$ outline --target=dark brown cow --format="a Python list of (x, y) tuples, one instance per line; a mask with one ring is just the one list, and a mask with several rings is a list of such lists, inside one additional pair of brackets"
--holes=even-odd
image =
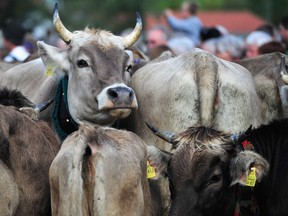
[[(208, 127), (192, 127), (179, 134), (169, 133), (151, 127), (157, 135), (172, 143), (175, 149), (175, 153), (171, 157), (169, 163), (164, 163), (158, 158), (163, 155), (154, 147), (150, 147), (148, 159), (149, 158), (153, 167), (161, 167), (160, 172), (167, 172), (170, 181), (171, 199), (171, 207), (169, 215), (194, 216), (203, 216), (218, 215), (231, 216), (235, 210), (237, 196), (236, 189), (247, 190), (251, 190), (250, 187), (241, 187), (245, 184), (248, 175), (252, 173), (252, 167), (256, 168), (256, 173), (257, 181), (253, 191), (255, 199), (249, 199), (247, 203), (249, 204), (247, 210), (251, 211), (258, 206), (253, 204), (253, 200), (257, 202), (261, 216), (287, 215), (288, 210), (287, 201), (288, 190), (286, 184), (288, 180), (288, 174), (287, 170), (288, 162), (287, 156), (288, 148), (288, 119), (281, 119), (252, 130), (247, 131), (236, 139), (232, 139), (230, 135), (213, 129)], [(247, 215), (255, 215), (251, 213)]]
[[(48, 175), (50, 165), (59, 148), (55, 135), (46, 123), (32, 120), (27, 114), (33, 113), (33, 104), (16, 91), (5, 90), (0, 91), (0, 103), (8, 106), (0, 105), (0, 170), (1, 174), (0, 181), (0, 203), (1, 215), (38, 216), (51, 214), (50, 205), (50, 198), (49, 179)], [(29, 107), (20, 109), (16, 107), (22, 107), (22, 105)], [(23, 110), (24, 114), (20, 111)]]

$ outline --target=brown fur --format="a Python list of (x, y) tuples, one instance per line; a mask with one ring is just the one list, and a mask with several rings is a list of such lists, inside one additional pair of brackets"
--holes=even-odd
[(16, 211), (16, 215), (32, 215), (50, 215), (50, 194), (48, 173), (50, 165), (59, 148), (59, 145), (54, 134), (45, 122), (35, 122), (27, 116), (16, 110), (11, 107), (0, 106), (0, 125), (1, 141), (0, 146), (4, 147), (4, 151), (0, 147), (0, 159), (4, 161), (12, 172), (19, 189), (19, 204)]
[(263, 119), (267, 120), (263, 123), (271, 122), (274, 119), (280, 118), (287, 117), (287, 88), (281, 79), (280, 72), (280, 68), (281, 58), (284, 57), (285, 59), (285, 63), (287, 66), (288, 59), (284, 54), (277, 52), (258, 56), (254, 58), (246, 59), (239, 61), (238, 63), (248, 69), (253, 76), (254, 77), (258, 95), (261, 100), (261, 106)]
[(122, 131), (110, 128), (96, 127), (82, 125), (78, 131), (70, 135), (63, 143), (61, 149), (52, 163), (50, 170), (50, 177), (52, 197), (52, 209), (53, 215), (100, 215), (145, 215), (153, 216), (150, 191), (146, 174), (146, 145), (135, 135), (126, 131)]
[(186, 143), (192, 145), (196, 148), (202, 145), (207, 146), (206, 144), (216, 139), (223, 143), (228, 142), (230, 137), (229, 136), (229, 135), (223, 132), (215, 130), (211, 127), (206, 127), (202, 126), (196, 127), (198, 126), (189, 127), (189, 128), (183, 132), (179, 133), (179, 135), (177, 136), (175, 141), (177, 141), (178, 145)]

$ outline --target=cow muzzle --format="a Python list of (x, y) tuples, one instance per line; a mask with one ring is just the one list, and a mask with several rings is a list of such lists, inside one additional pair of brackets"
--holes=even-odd
[(111, 116), (121, 118), (125, 118), (130, 114), (133, 109), (137, 109), (138, 105), (134, 91), (130, 88), (123, 84), (119, 84), (115, 85), (109, 86), (102, 90), (100, 94), (97, 96), (98, 106), (99, 111), (108, 111), (108, 112)]

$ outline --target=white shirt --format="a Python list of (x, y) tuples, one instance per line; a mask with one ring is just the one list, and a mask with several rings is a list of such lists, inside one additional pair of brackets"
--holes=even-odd
[(14, 62), (16, 61), (23, 62), (30, 54), (26, 49), (24, 46), (16, 46), (4, 59), (5, 62)]

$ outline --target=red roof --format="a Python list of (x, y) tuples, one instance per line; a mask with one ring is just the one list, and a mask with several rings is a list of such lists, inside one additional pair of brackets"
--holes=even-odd
[[(247, 34), (253, 31), (258, 27), (265, 24), (265, 20), (264, 20), (259, 17), (248, 11), (199, 11), (198, 16), (202, 21), (204, 26), (209, 27), (220, 25), (226, 28), (230, 33), (237, 34)], [(157, 24), (168, 25), (163, 17), (164, 16), (154, 16), (148, 13), (145, 20), (146, 28), (148, 29)]]

